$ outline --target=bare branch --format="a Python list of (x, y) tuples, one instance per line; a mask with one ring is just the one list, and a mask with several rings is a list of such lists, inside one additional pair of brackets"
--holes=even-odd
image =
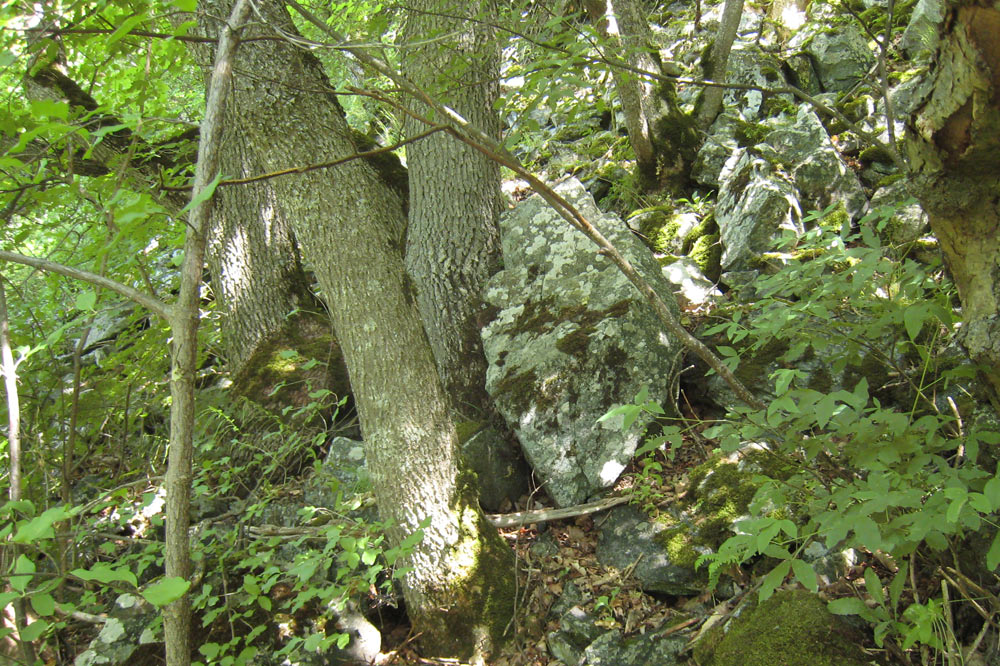
[(78, 269), (54, 262), (0, 250), (0, 261), (6, 261), (29, 266), (48, 272), (59, 274), (110, 290), (143, 306), (166, 321), (170, 321), (172, 314), (172, 308), (163, 302), (133, 288), (106, 277), (87, 271)]

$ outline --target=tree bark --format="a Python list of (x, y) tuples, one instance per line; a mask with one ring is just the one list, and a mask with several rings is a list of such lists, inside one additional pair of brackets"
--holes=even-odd
[[(730, 51), (736, 36), (742, 15), (744, 0), (725, 0), (722, 17), (705, 69), (705, 78), (724, 83)], [(703, 91), (695, 113), (695, 122), (698, 129), (704, 131), (708, 129), (720, 112), (726, 88), (710, 86)]]
[(662, 74), (662, 65), (658, 53), (654, 50), (651, 31), (636, 0), (585, 0), (583, 4), (599, 32), (607, 41), (605, 56), (611, 64), (618, 60), (626, 67), (611, 67), (617, 93), (621, 101), (630, 142), (636, 155), (636, 166), (641, 188), (647, 191), (662, 189), (679, 190), (685, 185), (699, 140), (692, 119), (681, 111), (673, 84), (665, 80), (656, 83), (637, 74), (636, 70)]
[[(410, 202), (405, 264), (416, 285), (417, 301), (444, 386), (456, 409), (478, 420), (491, 411), (485, 387), (486, 363), (479, 331), (484, 309), (482, 295), (487, 279), (498, 270), (501, 262), (498, 221), (501, 206), (499, 165), (448, 134), (437, 133), (407, 147)], [(493, 108), (499, 93), (499, 56), (491, 24), (496, 22), (495, 3), (466, 0), (418, 0), (411, 4), (403, 33), (402, 58), (403, 74), (427, 92), (450, 106), (490, 136), (500, 139), (500, 122)], [(408, 137), (426, 130), (423, 123), (408, 116), (403, 125)], [(428, 113), (425, 106), (412, 99), (413, 110), (422, 115)]]
[[(407, 564), (413, 567), (403, 581), (408, 612), (427, 652), (464, 658), (483, 653), (499, 641), (512, 612), (513, 571), (511, 554), (479, 509), (474, 490), (457, 472), (458, 442), (432, 352), (419, 317), (412, 283), (403, 265), (404, 212), (401, 197), (368, 162), (356, 159), (336, 167), (272, 179), (275, 204), (283, 208), (319, 281), (345, 355), (361, 423), (367, 460), (381, 514), (392, 521), (389, 543), (397, 544), (427, 521), (422, 539)], [(227, 121), (242, 130), (259, 163), (268, 171), (352, 155), (357, 152), (342, 111), (317, 60), (310, 53), (282, 40), (245, 41), (237, 57), (237, 68), (247, 74), (234, 82), (232, 111)], [(281, 4), (273, 0), (258, 3), (258, 22), (253, 34), (298, 34)], [(224, 14), (226, 1), (199, 5), (210, 14)]]
[[(17, 384), (16, 364), (12, 352), (8, 313), (6, 301), (6, 288), (0, 276), (0, 369), (4, 378), (8, 416), (9, 498), (11, 502), (19, 502), (23, 496), (19, 395)], [(14, 622), (22, 658), (26, 664), (33, 664), (37, 656), (33, 644), (21, 638), (22, 633), (27, 625), (27, 598), (19, 595), (12, 603), (14, 615)], [(13, 568), (13, 564), (24, 551), (24, 547), (13, 543), (10, 547), (10, 569), (6, 565), (2, 569), (5, 573)]]
[[(222, 339), (228, 367), (235, 378), (236, 389), (257, 402), (265, 402), (266, 389), (255, 392), (247, 389), (254, 385), (252, 371), (244, 373), (252, 359), (266, 359), (271, 351), (269, 343), (287, 327), (289, 314), (301, 307), (315, 307), (290, 226), (281, 209), (269, 204), (275, 198), (267, 181), (243, 185), (244, 192), (235, 196), (231, 187), (219, 187), (208, 234), (207, 261), (221, 318)], [(95, 147), (79, 145), (79, 154), (91, 150), (87, 160), (75, 155), (70, 169), (79, 176), (103, 176), (133, 151), (137, 157), (126, 164), (132, 186), (151, 192), (172, 215), (178, 215), (188, 200), (184, 192), (160, 189), (161, 170), (181, 168), (190, 157), (167, 154), (123, 128), (107, 134)], [(33, 66), (25, 81), (26, 92), (32, 99), (56, 99), (91, 112), (88, 125), (99, 127), (123, 125), (118, 117), (98, 112), (101, 106), (54, 62), (42, 67)], [(259, 175), (262, 170), (246, 147), (238, 128), (225, 128), (221, 172), (230, 178)], [(330, 368), (326, 377), (314, 379), (338, 393), (347, 392), (347, 384), (335, 380), (343, 375), (339, 350), (334, 346)], [(191, 48), (203, 66), (210, 66), (215, 53), (210, 44), (196, 44)], [(306, 312), (295, 317), (313, 322), (320, 319)], [(320, 331), (316, 336), (330, 338), (333, 333)], [(198, 134), (189, 132), (196, 141)]]
[(922, 106), (910, 119), (906, 141), (912, 189), (930, 218), (931, 225), (959, 291), (963, 313), (962, 339), (972, 359), (980, 364), (996, 406), (1000, 407), (1000, 281), (1000, 8), (979, 6), (971, 2), (952, 2), (942, 24), (931, 89)]
[[(189, 215), (178, 298), (170, 310), (171, 346), (171, 399), (168, 467), (164, 480), (166, 495), (166, 533), (164, 553), (165, 573), (169, 577), (190, 581), (191, 567), (189, 530), (195, 408), (195, 376), (197, 369), (199, 306), (206, 243), (205, 234), (211, 213), (212, 193), (199, 202), (202, 195), (215, 179), (219, 169), (219, 153), (227, 99), (232, 78), (232, 62), (237, 43), (236, 34), (249, 14), (249, 0), (236, 0), (226, 25), (219, 33), (217, 52), (208, 88), (205, 116), (202, 121), (197, 164), (191, 196), (194, 205)], [(186, 593), (162, 609), (167, 666), (186, 666), (190, 664), (191, 648), (190, 624), (191, 610), (190, 598)]]

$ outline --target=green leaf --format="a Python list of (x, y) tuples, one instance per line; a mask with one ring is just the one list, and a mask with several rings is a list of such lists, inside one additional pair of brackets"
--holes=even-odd
[(991, 511), (995, 511), (1000, 508), (1000, 478), (994, 477), (987, 481), (983, 490), (983, 494), (988, 498), (992, 508)]
[(32, 642), (38, 640), (49, 627), (49, 623), (43, 619), (38, 619), (25, 627), (20, 633), (20, 637), (22, 641)]
[(872, 599), (882, 607), (884, 604), (884, 591), (881, 580), (873, 569), (869, 567), (864, 570), (864, 578), (867, 592)]
[(68, 115), (69, 107), (68, 103), (48, 100), (34, 100), (29, 103), (32, 116), (40, 118), (56, 118), (62, 120), (66, 120)]
[(903, 314), (904, 323), (907, 333), (911, 340), (915, 340), (919, 334), (928, 315), (926, 303), (915, 303), (907, 307)]
[(55, 612), (56, 604), (54, 598), (50, 595), (46, 593), (38, 593), (31, 596), (30, 602), (33, 609), (39, 616), (46, 617), (50, 616)]
[(149, 602), (155, 606), (162, 607), (179, 599), (186, 593), (190, 585), (189, 581), (176, 577), (167, 577), (151, 585), (142, 591), (142, 596)]
[(24, 593), (32, 579), (36, 569), (34, 562), (22, 553), (16, 560), (13, 573), (16, 574), (10, 577), (10, 584), (13, 589), (19, 592)]
[(52, 525), (71, 516), (72, 512), (62, 505), (48, 509), (38, 516), (21, 525), (12, 540), (17, 543), (27, 544), (54, 537)]
[(837, 615), (861, 615), (866, 614), (868, 610), (864, 603), (859, 599), (855, 597), (846, 597), (831, 601), (827, 604), (827, 608), (830, 613)]
[(197, 6), (197, 0), (171, 0), (171, 4), (178, 9), (183, 12), (187, 12), (189, 13), (194, 12)]
[(791, 561), (787, 560), (780, 563), (765, 576), (761, 584), (759, 595), (760, 602), (766, 601), (783, 581), (790, 571), (791, 565)]
[(75, 303), (75, 307), (80, 310), (89, 311), (93, 310), (98, 296), (94, 290), (90, 290), (77, 294)]
[(998, 565), (1000, 565), (1000, 531), (994, 537), (986, 556), (987, 566), (988, 570), (993, 571), (997, 569)]
[(223, 648), (217, 643), (206, 643), (199, 646), (198, 650), (203, 656), (211, 662), (215, 660)]
[(310, 652), (317, 650), (325, 637), (325, 634), (313, 633), (306, 638), (303, 644), (303, 650)]
[(791, 566), (796, 579), (805, 587), (812, 592), (818, 592), (818, 587), (817, 576), (812, 566), (808, 563), (798, 559), (792, 559)]
[(130, 583), (133, 587), (138, 587), (136, 576), (130, 571), (124, 568), (113, 568), (109, 563), (101, 562), (97, 562), (89, 569), (78, 568), (70, 572), (70, 574), (86, 581), (95, 581), (106, 584), (116, 581), (122, 581)]
[(105, 41), (105, 46), (110, 46), (125, 37), (132, 29), (146, 20), (146, 16), (142, 14), (138, 14), (125, 19), (122, 23)]
[(213, 181), (206, 186), (190, 201), (185, 205), (181, 211), (181, 215), (195, 209), (199, 205), (212, 197), (218, 184), (222, 179), (221, 171), (213, 180)]

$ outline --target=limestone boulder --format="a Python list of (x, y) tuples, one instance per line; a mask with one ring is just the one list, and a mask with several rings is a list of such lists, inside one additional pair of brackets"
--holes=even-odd
[[(621, 415), (598, 422), (613, 407), (630, 402), (646, 386), (651, 399), (667, 404), (671, 399), (681, 345), (666, 335), (641, 295), (587, 237), (567, 223), (537, 195), (524, 200), (500, 219), (504, 269), (492, 278), (486, 292), (486, 299), (498, 312), (481, 333), (489, 366), (486, 389), (520, 442), (526, 458), (548, 494), (558, 506), (574, 505), (614, 484), (634, 452), (647, 422), (642, 417), (625, 432)], [(672, 292), (652, 254), (618, 217), (601, 213), (580, 182), (572, 178), (558, 185), (555, 190), (570, 202), (632, 262), (671, 307), (675, 307)]]

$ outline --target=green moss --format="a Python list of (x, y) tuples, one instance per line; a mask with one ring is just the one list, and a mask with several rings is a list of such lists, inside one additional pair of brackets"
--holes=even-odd
[(876, 187), (877, 189), (887, 187), (894, 184), (907, 178), (906, 174), (899, 173), (884, 177), (877, 182)]
[(516, 584), (508, 548), (478, 506), (475, 474), (465, 471), (459, 475), (450, 506), (458, 520), (459, 536), (446, 553), (449, 574), (443, 584), (426, 590), (426, 607), (409, 609), (415, 627), (420, 627), (424, 634), (422, 642), (428, 652), (438, 656), (453, 656), (463, 660), (481, 661), (486, 653), (498, 650), (507, 639), (505, 633), (515, 609)]
[(693, 536), (689, 527), (685, 525), (680, 525), (663, 533), (660, 538), (672, 564), (694, 570), (698, 558), (700, 554), (696, 548), (698, 544)]
[(722, 248), (719, 234), (708, 234), (697, 239), (692, 246), (689, 256), (708, 279), (718, 281), (721, 275), (721, 266)]
[(835, 208), (830, 212), (818, 220), (819, 225), (824, 229), (839, 233), (844, 227), (850, 223), (850, 217), (843, 202), (838, 202)]
[(866, 148), (861, 151), (859, 155), (859, 160), (866, 163), (879, 162), (889, 164), (893, 164), (893, 158), (887, 149), (878, 145), (874, 145)]
[(744, 147), (752, 146), (762, 142), (770, 132), (772, 130), (766, 125), (761, 123), (747, 122), (741, 120), (737, 122), (735, 130), (735, 137), (739, 146)]
[(869, 663), (859, 645), (861, 638), (849, 625), (827, 611), (825, 603), (813, 594), (803, 590), (782, 590), (753, 610), (746, 611), (733, 621), (726, 633), (718, 626), (695, 649), (695, 657), (698, 663), (708, 666), (771, 666), (778, 663), (784, 666), (865, 666)]
[(328, 389), (340, 398), (351, 391), (346, 367), (343, 361), (339, 346), (332, 332), (329, 319), (323, 315), (301, 311), (289, 319), (282, 329), (261, 345), (233, 379), (232, 393), (277, 412), (289, 406), (302, 407), (312, 402), (309, 393), (318, 389)]
[(540, 387), (537, 374), (532, 370), (517, 374), (509, 374), (498, 382), (495, 392), (495, 399), (502, 399), (508, 401), (516, 411), (522, 412), (528, 409), (538, 396)]
[(590, 340), (590, 335), (586, 329), (581, 327), (557, 340), (555, 346), (561, 352), (581, 359), (586, 356)]

